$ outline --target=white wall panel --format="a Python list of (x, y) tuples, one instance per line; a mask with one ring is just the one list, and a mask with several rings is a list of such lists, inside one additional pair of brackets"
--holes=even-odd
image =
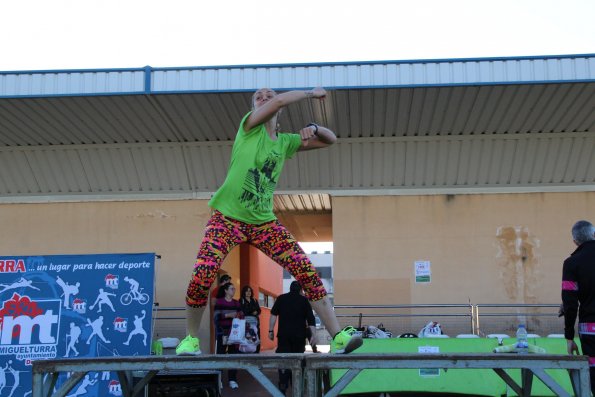
[(84, 71), (56, 71), (34, 72), (20, 72), (0, 73), (0, 96), (42, 96), (65, 95), (102, 94), (140, 92), (144, 91), (145, 70), (131, 69), (130, 70)]
[(450, 60), (401, 62), (397, 61), (340, 64), (282, 65), (244, 66), (161, 69), (154, 69), (152, 73), (152, 92), (193, 91), (218, 91), (251, 90), (263, 87), (271, 87), (279, 89), (320, 86), (331, 87), (373, 87), (474, 84), (493, 84), (541, 81), (587, 80), (595, 78), (595, 60), (592, 55), (568, 57), (487, 59)]
[[(286, 163), (278, 188), (281, 193), (300, 193), (369, 194), (398, 194), (416, 188), (419, 194), (434, 194), (438, 188), (471, 191), (486, 188), (510, 190), (519, 187), (530, 187), (535, 191), (545, 191), (552, 187), (563, 186), (595, 189), (595, 133), (574, 133), (569, 134), (489, 135), (470, 136), (343, 139), (328, 149), (300, 153)], [(0, 196), (7, 198), (34, 196), (119, 195), (146, 193), (161, 195), (176, 194), (203, 194), (209, 196), (224, 180), (229, 162), (231, 142), (217, 143), (170, 143), (114, 145), (80, 145), (0, 149)]]

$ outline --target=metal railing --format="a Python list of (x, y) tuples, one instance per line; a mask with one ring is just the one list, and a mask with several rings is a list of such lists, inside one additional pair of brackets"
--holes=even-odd
[[(520, 323), (525, 324), (529, 332), (544, 335), (562, 333), (564, 327), (563, 318), (558, 317), (559, 304), (476, 304), (471, 302), (466, 304), (430, 304), (386, 305), (335, 305), (335, 311), (342, 326), (351, 325), (360, 328), (365, 325), (377, 325), (381, 324), (395, 336), (405, 333), (417, 333), (430, 321), (440, 322), (443, 332), (454, 337), (458, 334), (469, 333), (481, 336), (497, 333), (508, 334), (512, 336)], [(185, 334), (185, 312), (183, 307), (162, 307), (156, 306), (154, 314), (154, 334), (156, 338), (164, 336), (184, 338)]]
[(475, 307), (470, 304), (419, 304), (417, 305), (336, 305), (335, 310), (338, 319), (342, 326), (351, 325), (360, 328), (366, 325), (382, 326), (387, 330), (391, 331), (394, 337), (407, 333), (416, 333), (430, 321), (435, 321), (440, 323), (445, 333), (473, 333), (475, 328)]
[(525, 324), (529, 332), (545, 336), (552, 333), (556, 334), (563, 333), (564, 325), (564, 321), (558, 314), (560, 304), (475, 304), (476, 320), (476, 334), (482, 336), (494, 333), (514, 333), (519, 324)]
[(185, 336), (186, 328), (186, 315), (184, 307), (161, 307), (157, 305), (154, 307), (153, 318), (153, 336), (155, 340), (162, 337), (176, 337), (182, 340)]
[(435, 321), (440, 323), (444, 333), (454, 336), (458, 334), (469, 333), (481, 336), (496, 333), (511, 334), (515, 332), (519, 324), (525, 324), (529, 332), (544, 335), (562, 332), (564, 326), (563, 321), (558, 315), (559, 304), (469, 304), (421, 304), (399, 305), (335, 305), (335, 311), (342, 326), (351, 325), (360, 328), (366, 325), (377, 325), (381, 324), (395, 336), (406, 333), (417, 333), (430, 321)]

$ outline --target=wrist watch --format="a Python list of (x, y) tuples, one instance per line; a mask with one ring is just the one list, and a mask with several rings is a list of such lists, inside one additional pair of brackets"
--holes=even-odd
[(310, 123), (306, 125), (308, 126), (306, 127), (314, 127), (315, 131), (314, 130), (314, 135), (318, 136), (318, 130), (319, 126), (315, 123)]

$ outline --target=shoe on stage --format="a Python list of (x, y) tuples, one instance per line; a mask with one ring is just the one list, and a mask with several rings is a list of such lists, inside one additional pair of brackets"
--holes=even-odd
[(350, 326), (348, 326), (335, 335), (331, 343), (331, 352), (338, 354), (346, 354), (351, 352), (355, 350), (360, 347), (363, 343), (362, 337), (356, 333), (356, 329)]
[(193, 337), (189, 335), (181, 341), (176, 348), (176, 355), (200, 355), (201, 353), (199, 342), (199, 338)]

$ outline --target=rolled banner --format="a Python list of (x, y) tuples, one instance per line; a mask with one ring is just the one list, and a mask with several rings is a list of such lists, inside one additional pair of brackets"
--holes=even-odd
[[(508, 344), (510, 345), (499, 346), (495, 347), (493, 351), (495, 353), (518, 353), (517, 349), (516, 344)], [(543, 348), (535, 345), (529, 344), (528, 347), (528, 352), (530, 353), (541, 354), (545, 354), (547, 350)]]

